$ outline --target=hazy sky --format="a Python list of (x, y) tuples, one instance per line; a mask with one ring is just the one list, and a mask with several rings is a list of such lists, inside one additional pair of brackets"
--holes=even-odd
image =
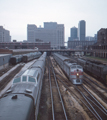
[(100, 28), (107, 28), (107, 0), (0, 0), (0, 25), (9, 30), (12, 37), (12, 40), (15, 39), (19, 41), (26, 40), (27, 38), (27, 24), (34, 24), (38, 27), (41, 25), (43, 28), (43, 22), (56, 22), (59, 24), (64, 24), (65, 28), (65, 41), (68, 41), (68, 37), (70, 36), (70, 28), (74, 26), (78, 27), (78, 24), (80, 20), (85, 20), (86, 22), (86, 36), (94, 36)]

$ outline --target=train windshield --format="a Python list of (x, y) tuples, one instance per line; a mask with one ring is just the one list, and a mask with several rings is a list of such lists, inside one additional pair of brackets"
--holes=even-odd
[(19, 80), (22, 78), (18, 77), (20, 78), (15, 78), (13, 82), (13, 83), (17, 83), (21, 81)]
[(80, 65), (77, 65), (77, 68), (83, 69), (82, 68)]
[(73, 65), (72, 64), (71, 69), (79, 69), (77, 68), (81, 69), (83, 68), (79, 65)]
[(28, 78), (28, 82), (36, 82), (34, 78), (30, 77)]
[(72, 65), (71, 68), (71, 69), (75, 69), (76, 67), (76, 65)]
[(23, 82), (27, 81), (27, 77), (25, 76), (22, 77), (22, 82)]

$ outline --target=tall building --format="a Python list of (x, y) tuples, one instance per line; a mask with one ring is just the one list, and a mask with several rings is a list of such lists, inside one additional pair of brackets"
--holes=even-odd
[(77, 39), (77, 28), (76, 27), (72, 27), (71, 29), (71, 33), (70, 34), (71, 40), (73, 40)]
[(102, 28), (98, 31), (97, 36), (97, 43), (102, 44), (103, 44), (107, 43), (107, 28)]
[(78, 36), (80, 41), (85, 41), (86, 28), (86, 24), (84, 20), (81, 20), (78, 25)]
[(2, 27), (4, 26), (0, 26), (0, 42), (11, 42), (11, 40), (10, 31), (7, 30)]
[(64, 24), (57, 24), (57, 22), (44, 22), (44, 28), (41, 27), (37, 28), (37, 26), (33, 24), (28, 24), (27, 27), (27, 41), (30, 42), (36, 42), (38, 39), (43, 41), (44, 42), (49, 42), (51, 43), (51, 47), (54, 48), (61, 48), (59, 47), (64, 46)]
[(31, 24), (29, 25), (28, 23), (27, 28), (27, 41), (30, 42), (35, 42), (35, 32), (37, 28), (38, 27), (34, 24)]

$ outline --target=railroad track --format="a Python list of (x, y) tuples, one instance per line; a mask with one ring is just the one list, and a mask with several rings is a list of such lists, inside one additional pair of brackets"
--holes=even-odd
[[(86, 112), (87, 110), (88, 114), (90, 114), (90, 118), (93, 119), (97, 118), (95, 119), (100, 120), (106, 120), (107, 116), (107, 111), (95, 97), (83, 86), (73, 86), (76, 88), (74, 89), (78, 91), (78, 93), (83, 97), (79, 97), (77, 93), (76, 95), (76, 92), (71, 90), (68, 86), (65, 81), (61, 79), (57, 76), (57, 77), (61, 83), (65, 86), (66, 90), (68, 90), (71, 94), (75, 96), (78, 101), (79, 99), (79, 103), (81, 100), (82, 104), (84, 104), (86, 108), (84, 108)], [(91, 114), (89, 113), (90, 111), (91, 113)]]
[[(84, 104), (86, 108), (84, 109), (88, 108), (87, 109), (86, 111), (90, 112), (89, 114), (91, 113), (90, 117), (91, 119), (104, 120), (107, 118), (107, 111), (95, 97), (82, 85), (83, 86), (75, 86), (70, 83), (70, 81), (68, 81), (62, 76), (60, 75), (62, 74), (57, 73), (57, 72), (56, 70), (57, 76), (57, 77), (61, 83), (65, 86), (66, 90), (71, 91), (69, 92), (73, 95), (77, 97), (75, 98), (82, 102), (82, 104)], [(77, 96), (79, 95), (75, 93), (77, 92), (72, 91), (70, 88), (70, 86), (74, 86), (75, 90), (79, 92), (78, 93), (82, 96), (81, 97)]]
[[(84, 75), (85, 79), (86, 78), (92, 83), (106, 92), (107, 92), (107, 87), (105, 86), (101, 87), (101, 85), (100, 85), (96, 82), (94, 81), (89, 77), (85, 75), (86, 73)], [(89, 82), (88, 81), (88, 83), (89, 83)]]
[(52, 110), (51, 114), (52, 114), (51, 118), (54, 120), (68, 120), (66, 110), (64, 104), (63, 99), (61, 95), (61, 94), (57, 80), (56, 75), (55, 73), (51, 62), (49, 58), (49, 63), (48, 61), (49, 67), (48, 65), (49, 77), (50, 89), (51, 97), (51, 101), (52, 107), (50, 108), (52, 108), (51, 112)]
[[(100, 98), (106, 103), (107, 101), (107, 89), (103, 88), (98, 84), (90, 79), (89, 80), (86, 76), (83, 81), (83, 84), (87, 86), (90, 90), (97, 94), (99, 97)], [(93, 82), (94, 82), (94, 83), (93, 84)]]
[(0, 70), (0, 77), (5, 73), (10, 70), (13, 66), (11, 65), (10, 64), (7, 68)]
[(0, 82), (0, 91), (4, 89), (5, 87), (12, 79), (21, 69), (21, 68), (24, 66), (20, 65), (7, 76), (1, 81)]
[(76, 90), (82, 95), (86, 102), (86, 105), (88, 102), (88, 105), (91, 111), (92, 114), (93, 112), (93, 115), (97, 118), (95, 119), (102, 120), (106, 120), (107, 116), (107, 111), (103, 106), (90, 92), (82, 85), (80, 86), (75, 86)]

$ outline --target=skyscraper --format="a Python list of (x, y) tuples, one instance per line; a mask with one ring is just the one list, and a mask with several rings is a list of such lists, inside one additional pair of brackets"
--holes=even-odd
[(85, 41), (86, 28), (86, 24), (84, 20), (81, 20), (78, 25), (78, 36), (80, 41)]
[(77, 28), (76, 27), (72, 27), (71, 29), (71, 33), (70, 34), (71, 40), (73, 40), (77, 39)]

